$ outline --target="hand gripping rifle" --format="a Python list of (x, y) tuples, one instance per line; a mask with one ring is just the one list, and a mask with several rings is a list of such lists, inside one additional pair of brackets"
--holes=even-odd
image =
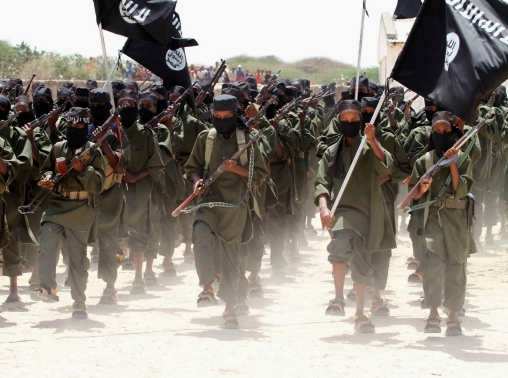
[(171, 114), (173, 116), (179, 108), (186, 98), (188, 94), (196, 83), (196, 80), (190, 87), (186, 89), (184, 93), (172, 104), (165, 110), (155, 116), (149, 121), (144, 125), (151, 128), (157, 125), (163, 119)]
[[(38, 126), (42, 128), (49, 118), (58, 113), (60, 113), (65, 109), (66, 105), (70, 102), (73, 97), (74, 96), (70, 96), (61, 106), (38, 118), (26, 124), (28, 126), (33, 130), (34, 129)], [(24, 126), (25, 125), (20, 125), (20, 126)]]
[[(212, 175), (207, 179), (203, 183), (198, 193), (194, 192), (179, 206), (172, 212), (172, 216), (176, 217), (184, 210), (201, 194), (226, 170), (223, 162)], [(260, 109), (256, 115), (247, 122), (247, 126), (250, 127), (259, 121), (266, 112), (269, 106), (277, 103), (277, 97), (272, 95), (272, 98)], [(258, 130), (258, 133), (248, 142), (232, 156), (229, 160), (238, 160), (243, 153), (247, 151), (247, 149), (259, 140), (263, 134), (264, 130)]]
[(206, 97), (208, 93), (213, 93), (215, 85), (217, 84), (220, 78), (223, 74), (226, 68), (227, 68), (226, 64), (226, 60), (221, 60), (221, 65), (210, 82), (205, 86), (197, 97), (195, 101), (196, 108), (198, 108), (202, 104)]
[(277, 70), (279, 71), (273, 75), (271, 79), (268, 82), (261, 90), (255, 100), (255, 104), (260, 105), (261, 105), (265, 98), (267, 91), (275, 85), (281, 70)]
[(12, 122), (21, 112), (17, 112), (15, 111), (13, 115), (6, 120), (0, 122), (0, 130), (1, 130)]
[[(424, 174), (409, 193), (404, 198), (398, 206), (399, 209), (403, 210), (407, 208), (410, 204), (414, 197), (419, 191), (422, 180), (430, 178), (434, 176), (437, 172), (443, 168), (447, 167), (458, 160), (457, 156), (449, 159), (443, 156)], [(491, 112), (475, 126), (473, 127), (466, 133), (451, 147), (460, 150), (471, 138), (477, 134), (482, 126), (492, 117), (493, 113)]]
[(304, 100), (303, 96), (305, 96), (309, 93), (308, 91), (304, 91), (304, 93), (299, 97), (294, 99), (285, 105), (280, 109), (277, 111), (277, 115), (268, 122), (272, 123), (276, 123), (276, 124), (283, 120), (287, 115), (290, 112)]
[[(71, 164), (70, 166), (65, 165), (65, 158), (61, 157), (56, 159), (56, 169), (58, 173), (52, 178), (53, 185), (53, 189), (40, 193), (27, 205), (18, 207), (18, 211), (22, 214), (30, 214), (35, 212), (50, 194), (56, 192), (58, 183), (71, 174), (74, 170)], [(100, 128), (101, 131), (106, 133), (98, 139), (95, 143), (78, 155), (76, 157), (84, 163), (90, 159), (98, 148), (100, 148), (102, 142), (109, 136), (114, 134), (110, 127), (122, 109), (131, 106), (127, 103), (124, 103), (115, 109), (115, 111), (104, 123)], [(93, 141), (94, 137), (92, 136), (89, 141)]]

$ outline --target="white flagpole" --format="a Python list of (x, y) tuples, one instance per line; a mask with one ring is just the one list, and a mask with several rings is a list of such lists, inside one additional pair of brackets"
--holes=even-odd
[(111, 82), (111, 74), (109, 71), (107, 56), (104, 38), (103, 32), (102, 25), (101, 23), (98, 24), (101, 41), (103, 54), (104, 66), (105, 71), (107, 75), (107, 79), (106, 85), (111, 97), (111, 101), (113, 108), (113, 112), (115, 109), (115, 105), (113, 97), (113, 92)]
[(119, 60), (121, 57), (121, 51), (119, 51), (119, 55), (117, 61), (116, 59), (115, 64), (111, 70), (108, 77), (107, 77), (106, 81), (103, 86), (103, 89), (105, 89), (111, 81), (111, 77), (115, 69), (117, 68)]
[(357, 64), (356, 83), (355, 96), (355, 100), (358, 100), (359, 82), (360, 70), (362, 49), (363, 43), (363, 38), (364, 26), (366, 10), (366, 0), (363, 0), (362, 9), (361, 31), (360, 34), (359, 48)]

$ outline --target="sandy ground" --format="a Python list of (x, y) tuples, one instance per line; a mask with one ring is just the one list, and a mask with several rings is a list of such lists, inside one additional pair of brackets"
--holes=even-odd
[[(421, 285), (407, 283), (406, 258), (412, 254), (407, 234), (399, 237), (399, 248), (394, 251), (388, 287), (384, 294), (389, 301), (391, 317), (373, 319), (377, 333), (369, 335), (355, 334), (353, 328), (354, 303), (348, 302), (345, 318), (325, 316), (326, 303), (333, 297), (333, 285), (326, 251), (327, 237), (320, 243), (317, 237), (310, 238), (310, 247), (302, 251), (303, 263), (297, 268), (293, 268), (282, 283), (271, 281), (268, 255), (264, 257), (262, 274), (266, 298), (250, 299), (251, 315), (241, 318), (241, 330), (222, 330), (222, 306), (200, 309), (196, 308), (196, 297), (200, 290), (193, 265), (184, 264), (180, 247), (175, 254), (178, 273), (177, 278), (159, 278), (159, 285), (140, 297), (128, 295), (133, 272), (119, 271), (119, 304), (114, 306), (97, 305), (104, 283), (96, 278), (97, 264), (92, 264), (88, 288), (89, 320), (74, 320), (70, 318), (71, 304), (69, 289), (63, 287), (65, 266), (59, 264), (58, 275), (60, 302), (55, 304), (35, 303), (29, 299), (28, 274), (20, 279), (21, 293), (25, 302), (21, 305), (2, 305), (0, 317), (0, 370), (5, 378), (35, 374), (39, 377), (71, 377), (108, 376), (127, 377), (190, 376), (305, 377), (336, 376), (403, 377), (414, 376), (470, 377), (475, 376), (506, 377), (508, 373), (508, 330), (503, 326), (508, 317), (508, 254), (501, 248), (476, 255), (470, 259), (468, 269), (468, 290), (463, 321), (464, 337), (448, 338), (443, 335), (430, 336), (423, 333), (426, 311), (420, 309)], [(8, 280), (2, 277), (0, 295), (6, 297)], [(347, 288), (352, 286), (348, 277)]]

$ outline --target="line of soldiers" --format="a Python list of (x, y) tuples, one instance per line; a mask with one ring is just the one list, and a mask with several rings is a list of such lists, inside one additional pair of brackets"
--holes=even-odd
[[(259, 275), (266, 244), (270, 246), (270, 262), (273, 277), (284, 278), (287, 266), (301, 262), (299, 248), (307, 246), (306, 236), (317, 233), (310, 224), (318, 205), (323, 225), (332, 232), (328, 259), (332, 265), (336, 294), (325, 311), (327, 315), (345, 315), (344, 280), (349, 268), (355, 285), (347, 297), (356, 300), (355, 329), (360, 332), (374, 332), (374, 326), (364, 313), (364, 301), (371, 286), (371, 314), (389, 316), (389, 310), (381, 294), (387, 283), (391, 250), (396, 247), (397, 220), (395, 206), (402, 181), (414, 186), (434, 161), (443, 155), (460, 159), (421, 185), (414, 206), (439, 196), (431, 205), (412, 211), (408, 228), (413, 244), (414, 257), (409, 262), (417, 269), (408, 280), (423, 283), (425, 296), (422, 307), (431, 308), (425, 332), (440, 332), (440, 319), (437, 310), (443, 300), (450, 312), (446, 327), (449, 335), (461, 334), (459, 316), (465, 297), (465, 261), (478, 248), (482, 227), (482, 210), (502, 200), (500, 183), (506, 166), (503, 151), (505, 115), (502, 105), (506, 92), (499, 91), (492, 107), (482, 106), (478, 115), (496, 114), (460, 152), (450, 147), (469, 126), (430, 102), (417, 114), (408, 102), (386, 109), (378, 121), (370, 122), (383, 88), (361, 75), (355, 102), (356, 79), (337, 105), (333, 93), (323, 97), (323, 105), (310, 97), (310, 81), (303, 79), (279, 79), (260, 101), (262, 105), (275, 96), (277, 100), (257, 123), (247, 126), (246, 122), (258, 113), (256, 81), (225, 84), (219, 97), (208, 92), (201, 108), (195, 109), (181, 101), (186, 89), (177, 85), (168, 89), (158, 82), (142, 93), (135, 82), (112, 82), (112, 95), (92, 82), (78, 89), (70, 82), (58, 90), (55, 102), (49, 88), (34, 84), (32, 100), (24, 93), (19, 78), (0, 85), (0, 91), (12, 97), (0, 96), (0, 120), (7, 120), (12, 111), (19, 112), (14, 122), (0, 130), (0, 189), (3, 228), (0, 237), (4, 275), (10, 277), (9, 303), (19, 301), (17, 278), (25, 268), (31, 267), (30, 287), (32, 300), (58, 302), (55, 274), (60, 252), (69, 271), (67, 280), (73, 300), (73, 317), (87, 317), (85, 293), (90, 263), (86, 247), (91, 244), (98, 259), (98, 275), (106, 284), (100, 304), (117, 303), (116, 283), (118, 266), (135, 272), (130, 294), (142, 294), (158, 281), (152, 267), (155, 259), (161, 254), (164, 277), (177, 275), (172, 258), (181, 236), (186, 261), (194, 261), (201, 288), (197, 301), (198, 308), (218, 304), (217, 296), (225, 301), (224, 328), (239, 328), (238, 316), (249, 314), (248, 296), (263, 296), (263, 286)], [(341, 186), (364, 133), (367, 141), (336, 211), (330, 215), (330, 206)], [(33, 213), (21, 214), (17, 209), (49, 190), (53, 193)], [(472, 191), (476, 198), (475, 238), (467, 226), (468, 206), (467, 194)], [(176, 218), (170, 214), (183, 200), (194, 193), (199, 197), (185, 213)], [(121, 109), (117, 118), (106, 127), (100, 128), (111, 117), (113, 104)], [(486, 243), (492, 242), (492, 217), (485, 217), (487, 229)], [(228, 159), (243, 146), (249, 146), (237, 161)], [(192, 87), (196, 98), (203, 90), (204, 82)], [(175, 110), (153, 123), (153, 118), (170, 108)], [(285, 106), (297, 98), (297, 106), (284, 113)], [(223, 173), (212, 181), (207, 180), (219, 169)], [(54, 106), (66, 108), (61, 115), (53, 110)], [(259, 133), (263, 133), (255, 144), (248, 142)], [(43, 123), (33, 121), (49, 114)]]

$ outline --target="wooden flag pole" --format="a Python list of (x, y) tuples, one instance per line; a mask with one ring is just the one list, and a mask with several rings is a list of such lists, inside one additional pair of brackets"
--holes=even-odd
[(119, 54), (118, 58), (115, 63), (115, 64), (111, 70), (108, 77), (107, 77), (106, 81), (103, 86), (103, 89), (105, 89), (111, 81), (111, 77), (114, 71), (118, 66), (118, 63), (121, 58), (121, 55), (122, 53), (119, 49)]
[(359, 82), (361, 59), (362, 50), (363, 42), (363, 36), (365, 19), (366, 9), (366, 0), (363, 0), (362, 11), (361, 30), (360, 35), (359, 48), (357, 64), (356, 82), (355, 95), (355, 100), (358, 100)]
[(115, 105), (113, 97), (113, 93), (111, 81), (111, 73), (109, 72), (108, 61), (105, 44), (103, 32), (102, 25), (100, 22), (98, 25), (101, 40), (102, 48), (103, 53), (104, 67), (107, 77), (106, 79), (107, 89), (109, 92), (111, 97), (111, 101), (113, 108), (113, 112), (115, 109)]

